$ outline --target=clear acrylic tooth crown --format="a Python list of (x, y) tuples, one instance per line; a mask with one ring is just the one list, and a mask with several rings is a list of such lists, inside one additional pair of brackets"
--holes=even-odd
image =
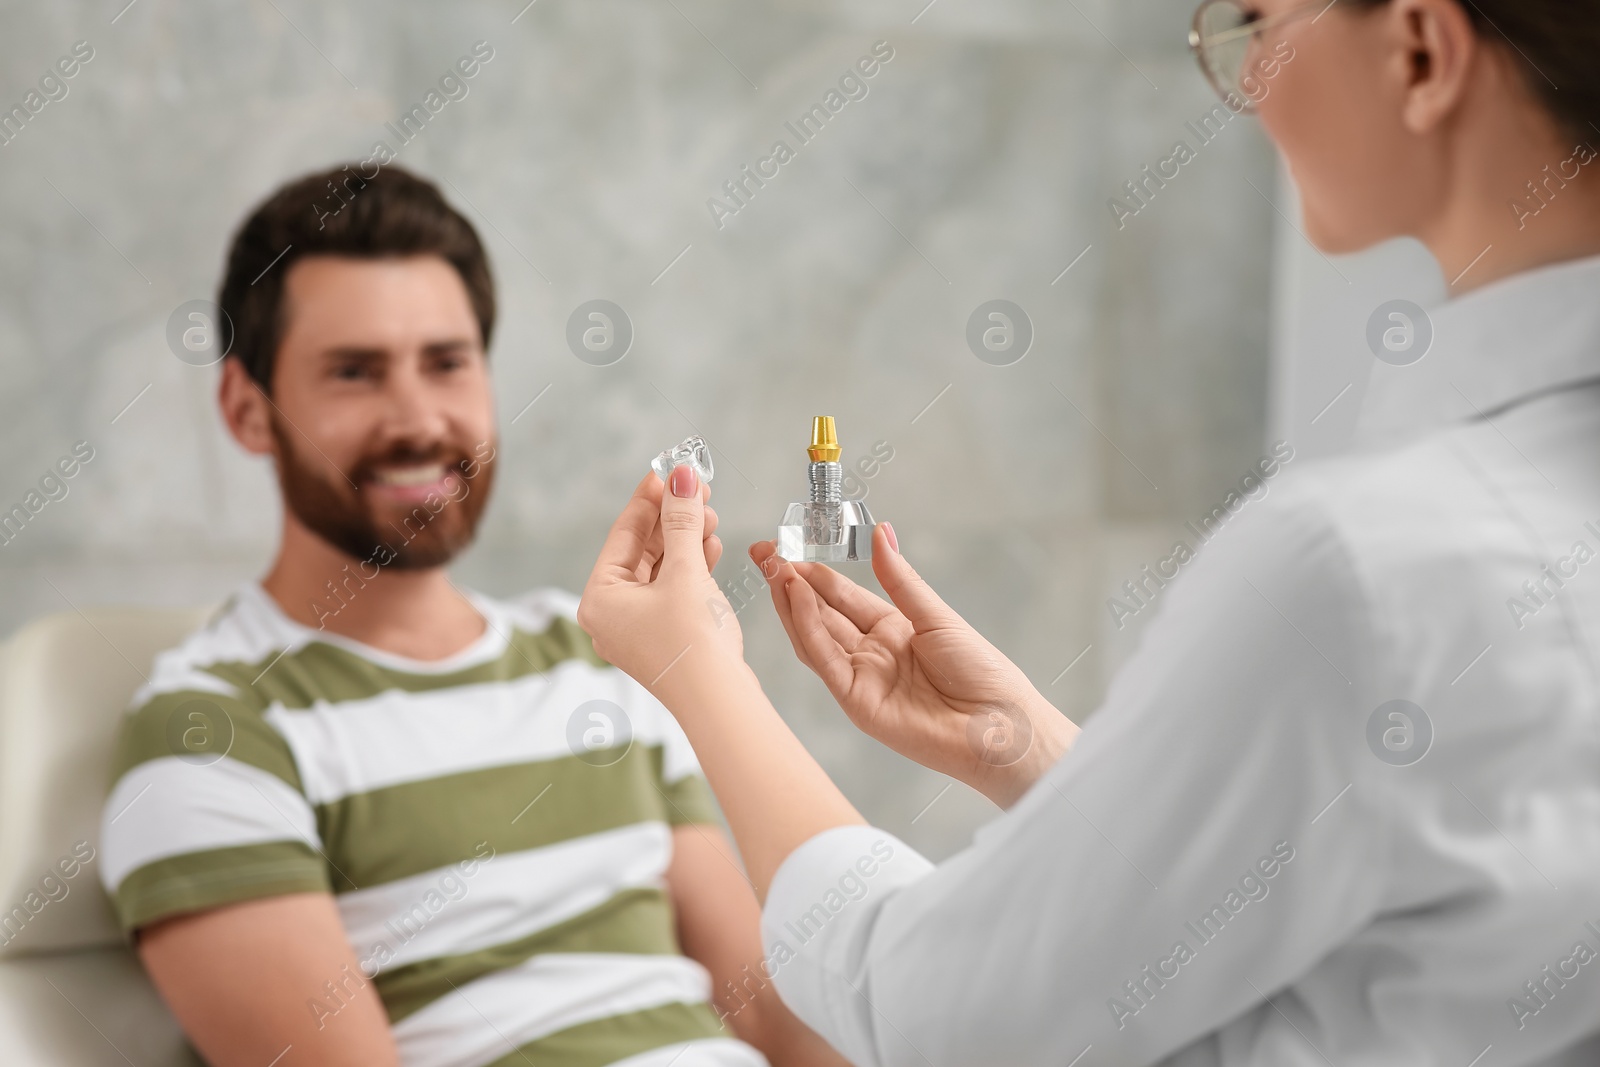
[(713, 481), (714, 467), (707, 443), (700, 435), (691, 435), (679, 444), (660, 453), (652, 462), (653, 469), (664, 482), (668, 480), (675, 466), (688, 465), (694, 468), (702, 482), (709, 483)]
[(841, 562), (870, 560), (871, 538), (874, 522), (864, 502), (843, 499), (841, 453), (833, 416), (818, 416), (813, 419), (811, 443), (808, 448), (810, 500), (789, 504), (778, 530), (777, 551), (782, 558), (793, 561)]

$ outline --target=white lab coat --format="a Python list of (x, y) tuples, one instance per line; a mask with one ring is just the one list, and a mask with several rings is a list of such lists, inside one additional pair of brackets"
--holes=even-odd
[(881, 829), (837, 828), (796, 849), (776, 874), (762, 917), (770, 971), (785, 1002), (857, 1064), (999, 1067), (1179, 1064), (1189, 1067), (1497, 1067), (1600, 1064), (1600, 257), (1523, 273), (1435, 309), (1433, 349), (1411, 367), (1377, 366), (1364, 413), (1365, 450), (1333, 462), (1289, 464), (1244, 504), (1169, 584), (1150, 593), (1155, 616), (1071, 752), (964, 852), (936, 867)]

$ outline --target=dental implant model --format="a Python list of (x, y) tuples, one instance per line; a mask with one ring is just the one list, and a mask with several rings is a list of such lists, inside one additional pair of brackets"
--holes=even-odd
[(677, 445), (663, 451), (652, 462), (652, 468), (665, 483), (673, 470), (677, 465), (688, 465), (695, 469), (701, 482), (708, 483), (713, 481), (714, 467), (707, 442), (697, 434), (688, 437)]
[(875, 524), (864, 502), (843, 499), (841, 453), (833, 416), (818, 416), (813, 419), (808, 471), (811, 499), (789, 504), (778, 530), (777, 554), (786, 560), (828, 562), (865, 561), (871, 558), (871, 536)]

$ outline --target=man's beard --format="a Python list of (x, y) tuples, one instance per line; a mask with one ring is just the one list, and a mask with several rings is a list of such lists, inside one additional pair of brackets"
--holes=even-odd
[[(493, 484), (494, 463), (480, 461), (457, 447), (441, 444), (421, 449), (401, 443), (382, 455), (363, 457), (350, 472), (341, 471), (319, 454), (304, 459), (297, 448), (298, 432), (284, 424), (275, 411), (270, 424), (276, 442), (280, 485), (286, 507), (301, 523), (333, 547), (356, 560), (372, 560), (399, 570), (419, 570), (443, 566), (471, 544)], [(371, 483), (375, 468), (395, 464), (440, 462), (461, 481), (453, 497), (438, 493), (432, 508), (419, 501), (407, 512), (397, 503), (392, 516), (376, 516), (360, 488)]]

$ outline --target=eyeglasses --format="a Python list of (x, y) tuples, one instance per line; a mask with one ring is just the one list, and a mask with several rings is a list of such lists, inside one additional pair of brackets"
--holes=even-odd
[(1258, 34), (1270, 28), (1327, 9), (1333, 5), (1325, 0), (1319, 0), (1270, 16), (1262, 17), (1251, 7), (1236, 0), (1205, 0), (1196, 11), (1189, 35), (1189, 44), (1204, 74), (1216, 92), (1226, 100), (1231, 96), (1242, 105), (1242, 110), (1253, 110), (1252, 94), (1242, 91), (1240, 84)]

